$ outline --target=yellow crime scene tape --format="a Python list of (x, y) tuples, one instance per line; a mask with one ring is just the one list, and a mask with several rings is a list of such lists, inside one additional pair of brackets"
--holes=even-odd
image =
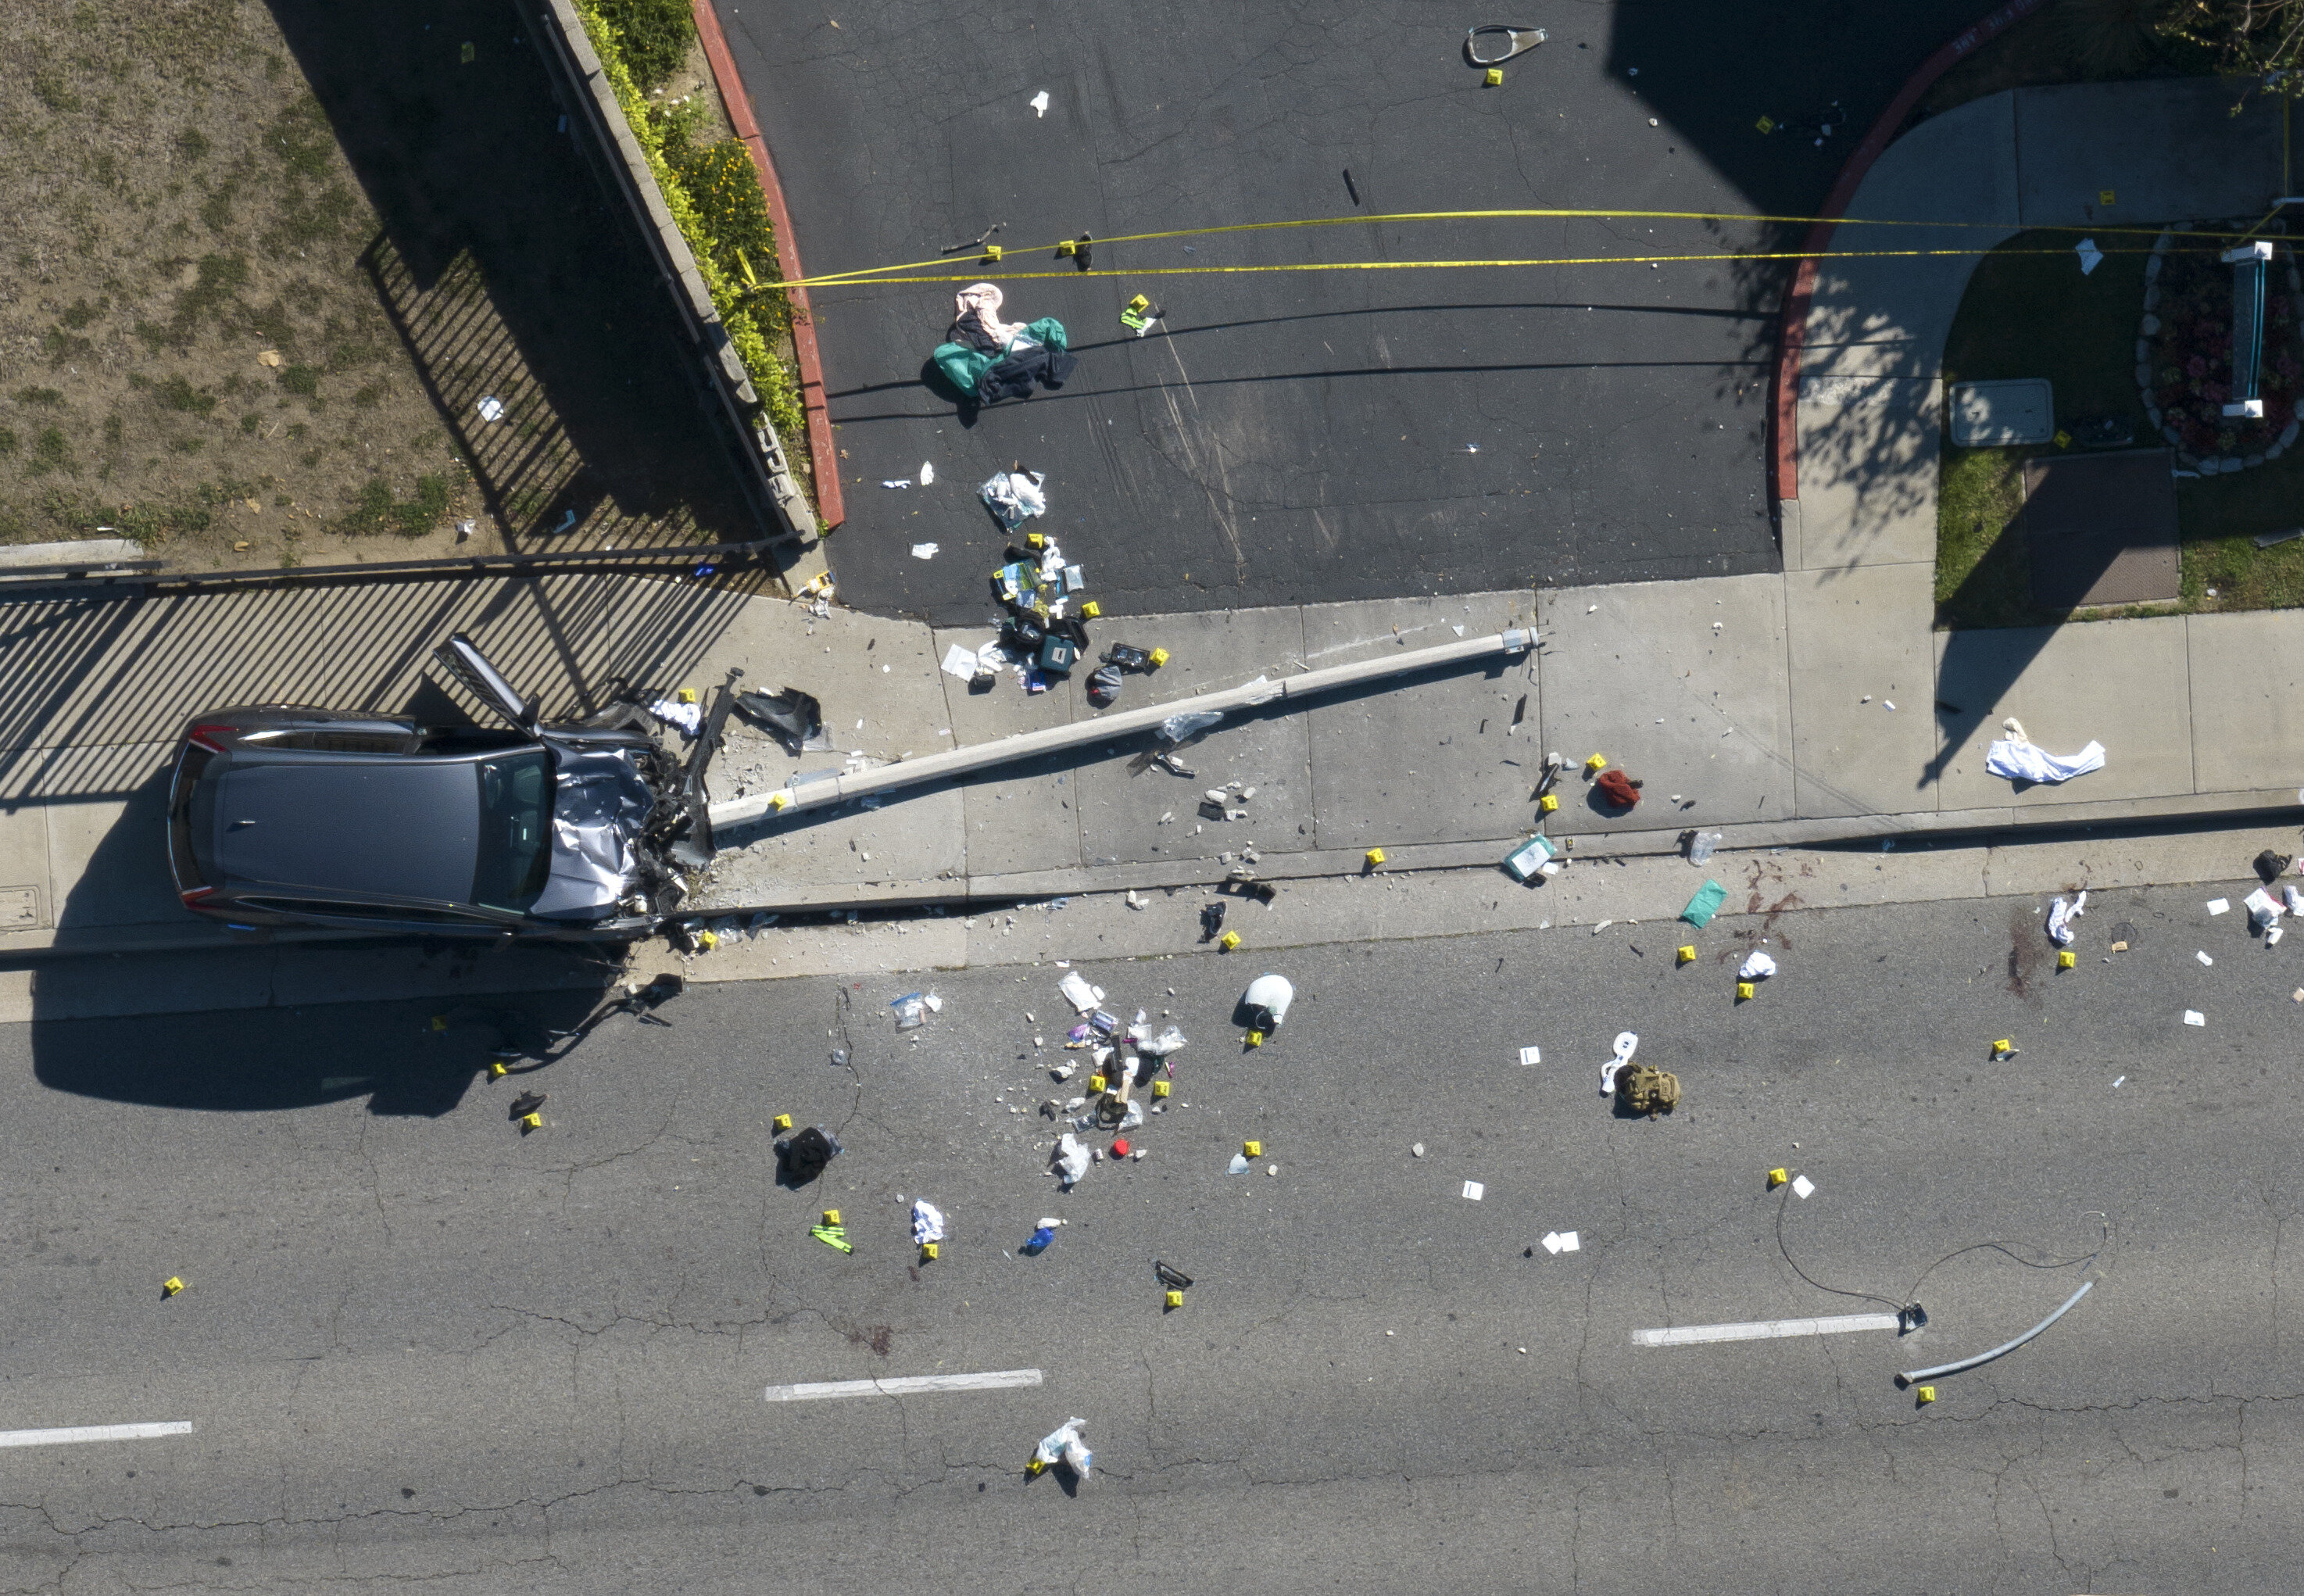
[[(1238, 275), (1282, 272), (1369, 271), (1485, 268), (1814, 259), (1823, 261), (1874, 259), (1964, 256), (1994, 253), (2016, 256), (2065, 255), (2068, 248), (2008, 250), (1979, 247), (1965, 249), (1745, 252), (1478, 259), (1455, 259), (1188, 266), (1021, 272), (977, 271), (962, 274), (806, 281), (810, 288), (871, 287), (908, 284), (1014, 282), (1047, 278), (1136, 278), (1188, 275)], [(2103, 250), (2106, 256), (2150, 253), (2149, 247)]]
[[(1037, 272), (935, 272), (954, 264), (954, 255), (780, 280), (773, 286), (821, 288), (870, 285), (881, 282), (929, 283), (1023, 280), (1059, 276), (1230, 275), (1278, 271), (1388, 270), (1817, 259), (1820, 259), (1964, 255), (1989, 252), (1982, 246), (1976, 249), (1806, 251), (1709, 251), (1681, 254), (1487, 259), (1175, 266), (1083, 270), (1061, 268)], [(1093, 248), (1252, 232), (1366, 224), (1502, 220), (1678, 221), (1721, 223), (1956, 229), (2005, 229), (1997, 222), (1938, 222), (1893, 218), (1824, 217), (1760, 214), (1564, 208), (1523, 208), (1397, 213), (1247, 223), (1116, 235), (1088, 241)], [(1079, 241), (1065, 239), (1037, 246), (994, 246), (973, 259), (977, 267), (997, 267), (1008, 254), (1068, 253)], [(2027, 231), (2065, 232), (2106, 238), (2159, 236), (2160, 227), (2053, 225)], [(2186, 236), (2207, 242), (2237, 235), (2201, 230)], [(2006, 251), (2020, 254), (2062, 254), (2056, 250)], [(2146, 252), (2142, 250), (2111, 249), (2105, 254)]]

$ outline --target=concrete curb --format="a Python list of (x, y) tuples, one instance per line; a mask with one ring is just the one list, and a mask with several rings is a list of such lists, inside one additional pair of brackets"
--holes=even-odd
[[(691, 13), (725, 111), (736, 136), (750, 153), (773, 221), (781, 276), (789, 280), (805, 276), (786, 200), (753, 106), (734, 64), (712, 0), (691, 0)], [(792, 335), (800, 376), (817, 512), (823, 528), (827, 531), (844, 522), (844, 500), (828, 413), (821, 361), (808, 290), (794, 286), (786, 291), (793, 310)]]
[[(2235, 828), (2291, 820), (2301, 807), (2296, 790), (2282, 789), (2161, 799), (2147, 808), (2129, 801), (2036, 808), (2002, 807), (1703, 827), (1723, 836), (1713, 875), (1768, 849), (1868, 849), (1885, 842), (1981, 849), (2080, 830)], [(700, 911), (696, 918), (717, 920), (758, 913), (884, 912), (931, 907), (977, 909), (1015, 903), (1138, 891), (1214, 890), (1230, 868), (1217, 859), (1191, 859), (944, 879), (801, 888), (768, 902)], [(66, 959), (173, 953), (224, 953), (254, 946), (296, 947), (375, 943), (373, 934), (353, 930), (292, 930), (250, 938), (189, 918), (184, 925), (0, 933), (0, 971)], [(1520, 836), (1491, 841), (1386, 845), (1384, 877), (1481, 871), (1498, 890), (1531, 891), (1502, 873), (1501, 860)], [(1562, 831), (1571, 865), (1662, 858), (1681, 853), (1684, 830), (1660, 829), (1584, 836)], [(1264, 855), (1251, 867), (1259, 880), (1281, 883), (1329, 880), (1364, 873), (1364, 855), (1357, 849), (1329, 849)]]
[(1837, 223), (1874, 164), (1893, 140), (1922, 93), (1955, 64), (2042, 6), (2046, 0), (2010, 0), (1938, 49), (1913, 73), (1849, 157), (1819, 211), (1823, 219), (1810, 226), (1783, 304), (1773, 399), (1771, 469), (1775, 498), (1781, 504), (1799, 500), (1799, 442), (1797, 415), (1800, 361), (1815, 285), (1818, 254), (1830, 247)]
[[(2260, 825), (2301, 808), (2295, 789), (2172, 797), (2142, 812), (2132, 801), (2025, 808), (2013, 806), (1579, 835), (1563, 828), (1553, 833), (1572, 863), (1678, 855), (1690, 831), (1718, 833), (1723, 855), (1784, 848), (1856, 848), (1901, 842), (1979, 847), (2023, 838), (2092, 828)], [(879, 908), (992, 903), (1139, 890), (1215, 887), (1230, 868), (1216, 858), (1200, 858), (936, 879), (803, 888), (759, 904), (713, 908), (703, 918), (764, 912)], [(1501, 861), (1527, 834), (1489, 840), (1434, 844), (1385, 844), (1385, 876), (1478, 869), (1495, 871), (1498, 884), (1519, 887), (1502, 873)], [(1360, 875), (1365, 864), (1358, 849), (1326, 849), (1262, 854), (1252, 867), (1258, 879), (1278, 882)]]

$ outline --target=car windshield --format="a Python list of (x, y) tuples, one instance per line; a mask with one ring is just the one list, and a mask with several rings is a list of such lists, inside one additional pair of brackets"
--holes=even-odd
[(479, 761), (476, 767), (479, 786), (480, 824), (472, 901), (483, 906), (516, 913), (528, 913), (545, 888), (550, 867), (549, 829), (554, 786), (548, 753), (538, 748)]

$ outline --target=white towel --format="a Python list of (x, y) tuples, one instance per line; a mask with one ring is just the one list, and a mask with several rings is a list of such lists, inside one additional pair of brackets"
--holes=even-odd
[(1986, 769), (1992, 774), (2011, 779), (2042, 784), (2059, 783), (2101, 768), (2105, 761), (2105, 751), (2101, 743), (2093, 740), (2074, 755), (2055, 757), (2027, 741), (2012, 738), (1993, 741), (1987, 752)]

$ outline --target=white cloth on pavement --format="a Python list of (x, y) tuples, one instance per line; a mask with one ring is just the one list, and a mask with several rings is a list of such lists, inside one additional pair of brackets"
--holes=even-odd
[(2054, 900), (2047, 921), (2047, 933), (2059, 947), (2069, 946), (2075, 938), (2070, 921), (2084, 913), (2088, 893), (2081, 890), (2069, 905), (2061, 896)]
[(1741, 981), (1749, 981), (1771, 976), (1778, 971), (1775, 961), (1766, 953), (1755, 949), (1739, 967), (1738, 976)]
[(2009, 736), (1992, 742), (1987, 751), (1986, 771), (2006, 778), (2040, 784), (2058, 783), (2102, 768), (2106, 756), (2102, 743), (2092, 740), (2084, 749), (2068, 757), (2049, 754), (2029, 741), (2020, 722), (2012, 717), (2003, 724)]
[(912, 1206), (912, 1227), (915, 1243), (920, 1244), (941, 1242), (946, 1234), (944, 1218), (935, 1206), (924, 1200), (916, 1200)]

